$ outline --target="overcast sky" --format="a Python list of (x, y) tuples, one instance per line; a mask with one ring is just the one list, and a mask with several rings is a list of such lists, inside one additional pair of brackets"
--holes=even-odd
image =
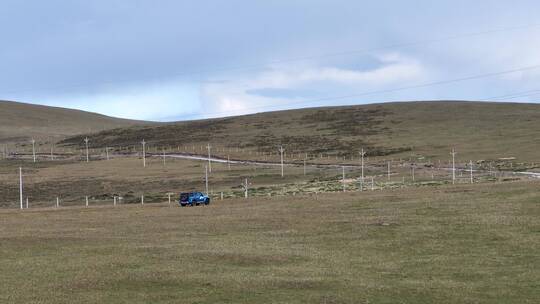
[(424, 1), (294, 0), (272, 1), (238, 0), (148, 1), (126, 0), (59, 1), (0, 0), (0, 99), (75, 108), (126, 118), (157, 120), (177, 120), (230, 115), (309, 106), (358, 104), (402, 100), (464, 99), (480, 100), (507, 95), (496, 100), (540, 102), (540, 3), (536, 1)]

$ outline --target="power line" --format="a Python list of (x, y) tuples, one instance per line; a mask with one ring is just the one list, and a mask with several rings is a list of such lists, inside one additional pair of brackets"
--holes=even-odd
[[(491, 77), (531, 70), (540, 68), (540, 64), (496, 72), (475, 75), (458, 78), (425, 83), (414, 85), (395, 88), (391, 89), (370, 91), (354, 94), (303, 100), (298, 102), (288, 102), (264, 106), (253, 107), (242, 109), (244, 111), (254, 111), (274, 108), (282, 106), (299, 105), (307, 105), (317, 103), (324, 101), (330, 101), (358, 97), (403, 91), (412, 89), (423, 88), (448, 84)], [(226, 111), (202, 114), (200, 115), (191, 116), (192, 119), (225, 116), (237, 113), (236, 109), (231, 111)], [(485, 98), (484, 100), (496, 99), (502, 97), (515, 95), (513, 94), (509, 94), (507, 95), (497, 96), (489, 98)], [(540, 90), (532, 90), (526, 92), (535, 92)]]
[(533, 94), (527, 94), (518, 96), (510, 97), (502, 99), (500, 99), (500, 101), (504, 101), (509, 100), (520, 98), (526, 98), (535, 97), (539, 95), (540, 95), (540, 92), (537, 92)]
[(492, 96), (484, 99), (487, 99), (485, 100), (504, 99), (511, 99), (523, 97), (527, 97), (537, 95), (540, 93), (540, 89), (536, 89), (534, 90), (530, 90), (512, 93), (510, 94), (501, 95), (497, 96)]
[[(400, 43), (378, 47), (330, 53), (308, 56), (268, 61), (268, 62), (249, 65), (233, 66), (226, 66), (218, 68), (206, 69), (201, 69), (197, 71), (180, 72), (166, 76), (168, 78), (183, 76), (187, 76), (198, 75), (211, 72), (216, 72), (237, 71), (262, 69), (272, 65), (303, 61), (309, 61), (323, 58), (366, 54), (371, 52), (392, 49), (404, 48), (416, 46), (436, 43), (459, 39), (486, 35), (504, 32), (514, 31), (538, 27), (540, 27), (540, 24), (525, 25), (501, 28), (494, 29), (483, 31), (452, 35), (439, 38), (419, 40), (410, 42)], [(121, 80), (107, 81), (89, 83), (82, 83), (65, 86), (61, 86), (44, 88), (15, 90), (3, 92), (3, 94), (26, 93), (24, 92), (60, 90), (96, 85), (104, 85), (108, 84), (133, 82), (142, 80), (125, 79)]]
[[(332, 101), (344, 99), (389, 93), (413, 89), (422, 88), (466, 81), (492, 77), (524, 71), (537, 69), (540, 68), (540, 64), (528, 66), (495, 72), (480, 74), (458, 78), (425, 83), (414, 85), (400, 87), (389, 89), (369, 91), (353, 94), (313, 99), (296, 102), (287, 102), (265, 106), (246, 108), (242, 111), (249, 111), (272, 108), (287, 105), (287, 106), (292, 105), (298, 106), (299, 105), (307, 105), (325, 101)], [(192, 116), (192, 118), (214, 116), (225, 116), (228, 114), (236, 113), (238, 111), (225, 111), (221, 112), (207, 113), (203, 115)]]
[(448, 36), (440, 38), (420, 40), (412, 42), (401, 43), (379, 47), (371, 48), (360, 50), (356, 50), (341, 52), (322, 54), (323, 55), (293, 58), (289, 59), (272, 61), (266, 64), (264, 66), (275, 64), (317, 59), (326, 57), (330, 57), (359, 54), (365, 53), (387, 49), (391, 49), (409, 47), (413, 46), (429, 44), (464, 38), (484, 35), (503, 32), (508, 31), (513, 31), (521, 29), (525, 29), (535, 27), (539, 27), (540, 24), (533, 24), (531, 25), (527, 25), (512, 27), (495, 29), (491, 30), (476, 32), (453, 35)]

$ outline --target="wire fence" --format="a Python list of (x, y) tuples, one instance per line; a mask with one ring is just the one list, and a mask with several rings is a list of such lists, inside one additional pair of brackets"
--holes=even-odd
[[(386, 191), (410, 187), (425, 187), (455, 184), (504, 182), (535, 178), (540, 176), (521, 174), (516, 172), (495, 170), (491, 167), (479, 164), (474, 168), (459, 167), (454, 169), (442, 166), (437, 167), (430, 164), (414, 165), (406, 163), (397, 163), (385, 166), (381, 163), (373, 164), (366, 164), (363, 177), (360, 168), (348, 166), (301, 165), (288, 163), (287, 165), (295, 168), (296, 172), (285, 171), (294, 177), (288, 182), (267, 184), (259, 182), (250, 183), (246, 177), (246, 185), (229, 186), (217, 185), (215, 191), (212, 184), (207, 192), (212, 201), (231, 200), (237, 200), (247, 198), (257, 198), (281, 196), (312, 195), (334, 192)], [(48, 207), (57, 208), (72, 206), (92, 207), (97, 206), (110, 206), (162, 204), (178, 205), (179, 192), (170, 191), (156, 192), (142, 190), (128, 191), (129, 185), (123, 187), (124, 191), (103, 191), (99, 194), (81, 189), (58, 188), (36, 193), (35, 189), (28, 195), (26, 189), (23, 193), (22, 204), (15, 204), (16, 188), (12, 183), (11, 190), (11, 199), (3, 202), (5, 207), (40, 208)], [(275, 167), (262, 166), (252, 178), (256, 180), (261, 176), (274, 179), (279, 181), (279, 174)], [(235, 165), (245, 170), (250, 164)], [(200, 189), (205, 182), (200, 182)], [(25, 179), (32, 175), (27, 173)], [(304, 176), (304, 180), (296, 180)], [(226, 169), (219, 167), (221, 172)]]
[[(497, 182), (539, 178), (540, 172), (519, 172), (539, 165), (520, 163), (513, 158), (474, 161), (439, 160), (411, 154), (408, 158), (383, 158), (371, 155), (369, 150), (354, 155), (337, 152), (304, 153), (297, 151), (286, 152), (282, 149), (273, 152), (261, 151), (252, 147), (224, 147), (207, 145), (159, 146), (145, 142), (141, 149), (140, 145), (107, 147), (98, 149), (78, 149), (39, 144), (33, 143), (15, 147), (3, 146), (3, 159), (19, 161), (24, 167), (30, 162), (42, 164), (88, 162), (119, 159), (142, 159), (142, 163), (155, 167), (157, 162), (166, 171), (168, 163), (186, 160), (208, 165), (211, 171), (212, 163), (222, 165), (218, 170), (229, 183), (212, 182), (206, 191), (212, 200), (238, 199), (248, 197), (310, 195), (328, 192), (381, 191), (407, 187), (418, 187), (451, 184)], [(32, 185), (38, 182), (30, 180), (30, 192), (25, 188), (22, 196), (13, 185), (0, 184), (3, 193), (0, 202), (4, 207), (47, 206), (55, 207), (68, 206), (96, 206), (168, 203), (174, 204), (178, 198), (177, 189), (200, 191), (204, 184), (208, 185), (208, 176), (204, 182), (192, 181), (190, 185), (178, 185), (162, 192), (163, 185), (156, 185), (157, 191), (150, 191), (143, 186), (134, 191), (132, 185), (101, 185), (101, 191), (96, 191), (91, 174), (82, 178), (79, 185), (58, 186), (52, 182), (40, 181), (40, 187), (34, 189)], [(282, 181), (279, 177), (279, 168), (283, 179), (284, 175), (291, 177)], [(25, 168), (25, 179), (33, 177)], [(192, 179), (204, 175), (192, 172)], [(229, 184), (232, 179), (238, 180), (237, 186)], [(47, 153), (43, 152), (46, 146), (51, 150)], [(19, 204), (15, 204), (18, 195)], [(268, 179), (274, 180), (269, 184)]]

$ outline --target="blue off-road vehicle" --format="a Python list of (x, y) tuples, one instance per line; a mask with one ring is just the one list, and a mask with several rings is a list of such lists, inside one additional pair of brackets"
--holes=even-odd
[(181, 207), (199, 205), (201, 204), (208, 205), (210, 204), (210, 198), (206, 195), (200, 192), (186, 192), (180, 194), (179, 203)]

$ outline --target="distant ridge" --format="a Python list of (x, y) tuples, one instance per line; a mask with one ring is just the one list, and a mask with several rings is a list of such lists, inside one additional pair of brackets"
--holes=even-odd
[[(455, 147), (459, 152), (459, 158), (478, 160), (489, 158), (515, 157), (519, 160), (540, 162), (540, 123), (540, 104), (466, 101), (430, 101), (398, 102), (345, 106), (332, 106), (268, 112), (238, 116), (177, 122), (148, 126), (127, 127), (90, 134), (93, 147), (138, 145), (143, 138), (152, 146), (173, 146), (188, 145), (203, 146), (209, 143), (217, 147), (238, 147), (260, 152), (275, 153), (278, 145), (285, 145), (287, 153), (300, 154), (309, 153), (313, 155), (325, 154), (342, 157), (357, 157), (359, 149), (365, 148), (371, 157), (394, 158), (434, 157), (448, 160), (450, 148)], [(61, 143), (65, 145), (80, 146), (84, 135), (64, 139)]]
[(63, 108), (0, 100), (0, 143), (8, 143), (24, 141), (28, 140), (33, 137), (39, 139), (54, 140), (83, 133), (91, 133), (115, 128), (146, 124), (153, 124), (149, 122), (116, 118), (94, 113), (78, 110)]

